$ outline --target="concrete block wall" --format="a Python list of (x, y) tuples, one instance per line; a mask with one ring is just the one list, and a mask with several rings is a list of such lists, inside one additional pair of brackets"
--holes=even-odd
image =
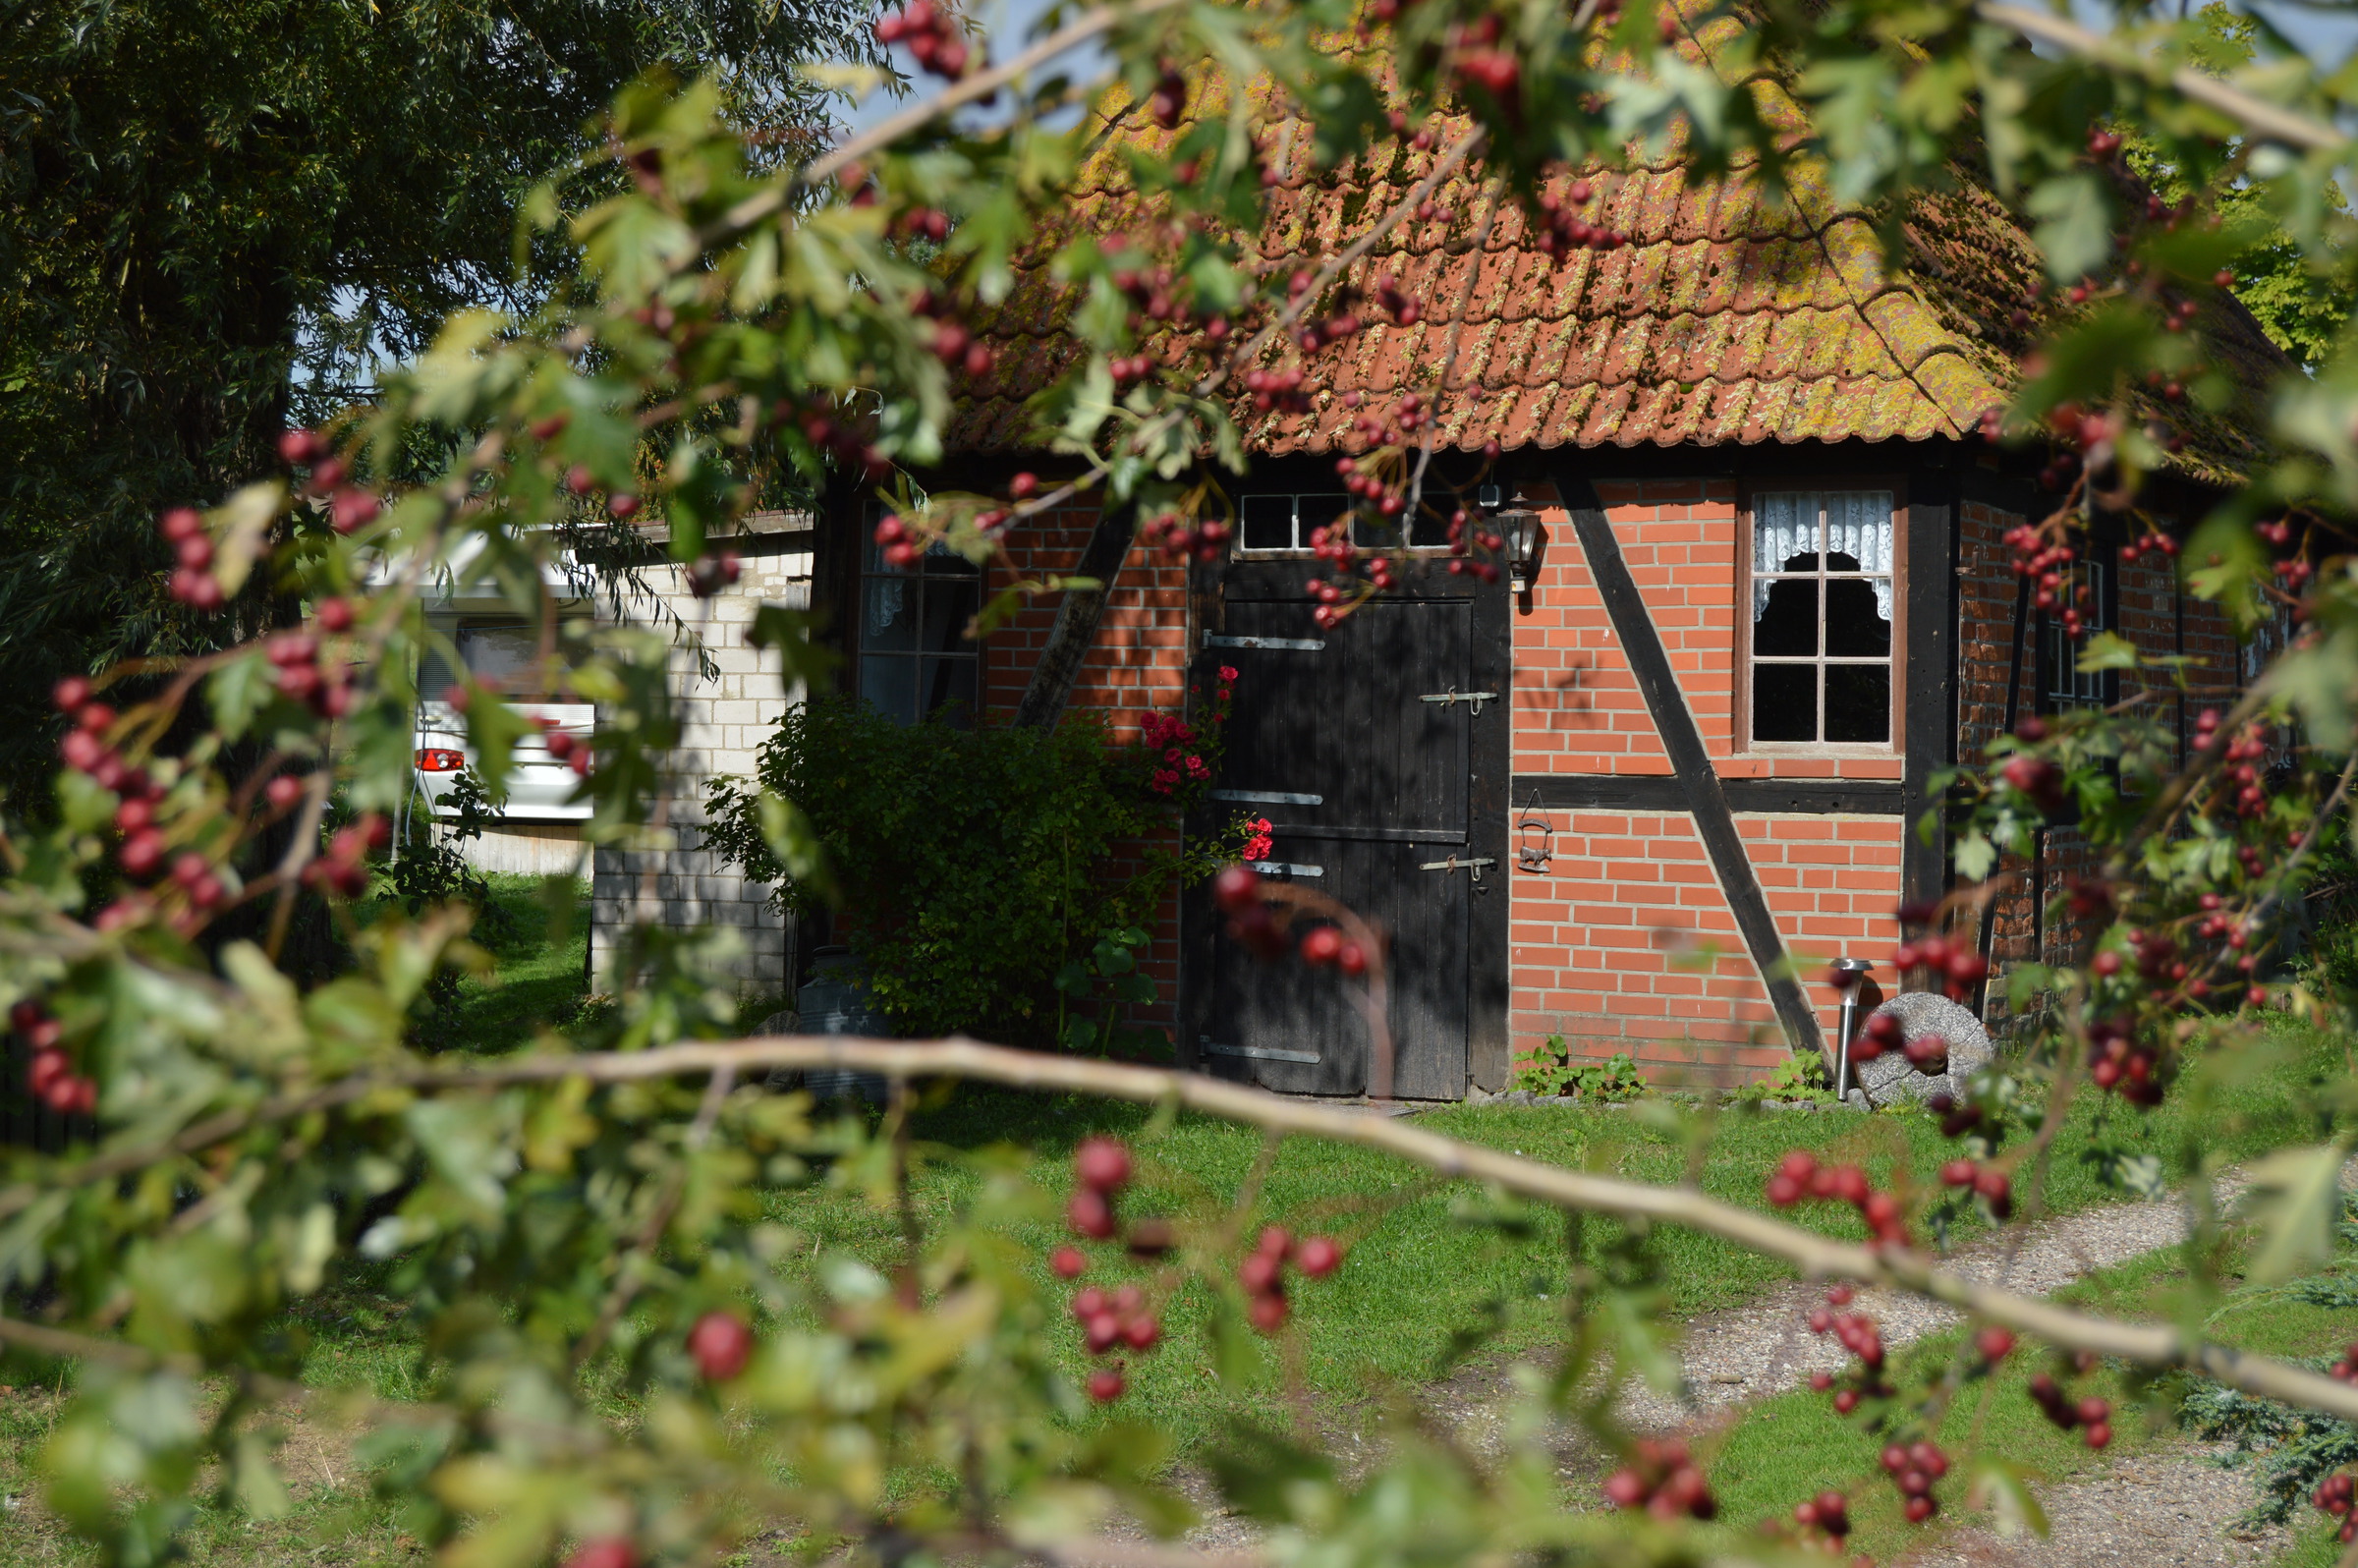
[[(812, 574), (811, 534), (806, 532), (732, 541), (745, 551), (741, 578), (733, 590), (701, 600), (690, 591), (683, 569), (666, 564), (642, 570), (643, 594), (623, 596), (622, 619), (674, 634), (673, 615), (701, 640), (716, 674), (703, 675), (692, 642), (677, 640), (669, 659), (673, 694), (684, 719), (682, 744), (674, 754), (667, 822), (669, 847), (595, 850), (592, 884), (592, 970), (601, 988), (606, 982), (604, 965), (616, 934), (636, 923), (679, 927), (705, 924), (733, 927), (743, 943), (735, 975), (745, 995), (758, 995), (789, 989), (788, 924), (767, 903), (769, 886), (749, 881), (710, 853), (696, 847), (704, 814), (703, 785), (711, 776), (750, 776), (758, 750), (801, 693), (785, 688), (781, 651), (756, 649), (747, 639), (761, 603), (808, 608)], [(596, 606), (600, 622), (612, 623), (616, 607), (602, 592)]]
[[(1559, 1033), (1579, 1055), (1600, 1058), (1625, 1050), (1660, 1083), (1729, 1085), (1760, 1076), (1787, 1054), (1761, 972), (1739, 934), (1724, 891), (1686, 812), (1555, 811), (1554, 855), (1545, 872), (1513, 874), (1509, 1029), (1518, 1057)], [(1899, 779), (1901, 753), (1750, 754), (1739, 747), (1738, 678), (1743, 525), (1735, 482), (1723, 477), (1600, 485), (1599, 494), (1715, 769), (1724, 778)], [(1529, 603), (1513, 620), (1513, 773), (1665, 777), (1671, 766), (1564, 510), (1528, 484), (1549, 538)], [(1901, 818), (1884, 814), (1737, 813), (1737, 825), (1782, 940), (1830, 1036), (1838, 1003), (1815, 976), (1827, 958), (1886, 948), (1898, 935), (1890, 915), (1900, 898)]]

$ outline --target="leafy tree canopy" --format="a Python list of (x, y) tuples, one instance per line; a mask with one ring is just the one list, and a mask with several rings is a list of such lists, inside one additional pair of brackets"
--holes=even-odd
[[(50, 734), (33, 715), (52, 679), (134, 647), (156, 653), (211, 644), (215, 634), (173, 612), (158, 591), (166, 556), (150, 526), (159, 507), (199, 499), (268, 468), (277, 431), (364, 396), (382, 363), (412, 358), (450, 311), (472, 303), (529, 307), (566, 264), (561, 245), (520, 242), (516, 209), (532, 185), (597, 148), (597, 120), (622, 84), (657, 67), (715, 79), (759, 157), (804, 153), (829, 130), (828, 93), (796, 74), (800, 62), (870, 55), (861, 0), (0, 0), (0, 777), (20, 785)], [(577, 189), (611, 190), (612, 170)]]

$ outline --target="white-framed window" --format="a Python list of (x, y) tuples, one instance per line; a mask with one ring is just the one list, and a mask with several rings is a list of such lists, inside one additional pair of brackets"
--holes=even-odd
[(1893, 744), (1893, 657), (1898, 583), (1893, 496), (1889, 489), (1763, 491), (1753, 495), (1745, 657), (1748, 693), (1746, 734), (1754, 746), (1883, 746)]

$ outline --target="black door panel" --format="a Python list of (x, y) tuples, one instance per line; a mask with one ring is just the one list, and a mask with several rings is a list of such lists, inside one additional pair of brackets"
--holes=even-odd
[[(1273, 822), (1273, 871), (1342, 902), (1387, 936), (1395, 1094), (1415, 1098), (1461, 1098), (1477, 1032), (1503, 1057), (1505, 871), (1502, 784), (1506, 713), (1504, 593), (1445, 576), (1432, 562), (1405, 590), (1364, 604), (1333, 628), (1319, 629), (1302, 588), (1307, 563), (1252, 563), (1224, 571), (1201, 663), (1239, 670), (1222, 769), (1203, 826), (1215, 830), (1241, 811)], [(1295, 1093), (1357, 1094), (1372, 1089), (1367, 1028), (1352, 995), (1358, 984), (1288, 958), (1264, 964), (1226, 936), (1225, 922), (1198, 898), (1187, 991), (1192, 1055), (1205, 1070)]]

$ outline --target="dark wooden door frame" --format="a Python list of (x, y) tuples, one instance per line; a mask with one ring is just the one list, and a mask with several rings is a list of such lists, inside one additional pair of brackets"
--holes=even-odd
[[(1468, 853), (1496, 863), (1469, 902), (1467, 925), (1468, 1082), (1488, 1090), (1503, 1089), (1509, 1074), (1509, 770), (1511, 763), (1511, 605), (1505, 584), (1485, 585), (1446, 573), (1442, 560), (1426, 557), (1404, 574), (1392, 597), (1471, 599), (1471, 677), (1475, 689), (1498, 692), (1501, 698), (1469, 717)], [(1299, 593), (1313, 573), (1314, 561), (1292, 558), (1226, 561), (1193, 568), (1191, 592), (1200, 610), (1190, 667), (1190, 686), (1207, 690), (1220, 650), (1202, 646), (1199, 638), (1223, 631), (1226, 588), (1233, 583), (1274, 595)], [(1221, 920), (1203, 885), (1182, 894), (1178, 1061), (1188, 1069), (1204, 1068), (1197, 1041), (1208, 1023), (1210, 999), (1204, 979), (1212, 972), (1212, 945)], [(1216, 830), (1211, 814), (1201, 813), (1185, 825), (1190, 836)]]
[(1790, 1049), (1797, 1053), (1825, 1050), (1819, 1020), (1801, 987), (1692, 711), (1678, 686), (1664, 646), (1592, 482), (1560, 458), (1550, 465), (1550, 476), (1568, 513), (1592, 576), (1683, 793), (1686, 807), (1739, 931), (1762, 978)]

